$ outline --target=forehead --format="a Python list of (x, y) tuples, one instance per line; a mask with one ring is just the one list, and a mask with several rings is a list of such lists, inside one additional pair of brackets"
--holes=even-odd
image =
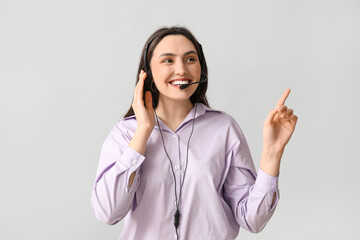
[(177, 55), (180, 55), (192, 50), (196, 52), (196, 49), (193, 43), (186, 37), (182, 35), (168, 35), (161, 40), (155, 48), (153, 54), (155, 56), (157, 56), (163, 53), (173, 53)]

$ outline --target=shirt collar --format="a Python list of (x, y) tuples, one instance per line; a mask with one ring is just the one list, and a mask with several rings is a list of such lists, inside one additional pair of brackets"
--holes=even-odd
[[(221, 112), (221, 111), (213, 109), (209, 107), (208, 107), (202, 103), (196, 103), (197, 106), (195, 119), (201, 116), (206, 114), (206, 112)], [(194, 106), (184, 120), (177, 129), (176, 131), (178, 131), (181, 127), (194, 118), (195, 108), (195, 104)], [(165, 130), (170, 132), (174, 132), (160, 119), (159, 118), (159, 123), (161, 130)], [(124, 118), (124, 120), (136, 119), (135, 115), (131, 115), (131, 116)], [(155, 124), (155, 128), (159, 129), (159, 128), (156, 121)]]
[[(185, 125), (185, 124), (193, 119), (194, 119), (195, 107), (196, 109), (196, 114), (195, 119), (201, 116), (206, 114), (206, 112), (220, 112), (222, 111), (215, 110), (208, 107), (202, 103), (196, 103), (197, 107), (194, 106), (184, 120), (175, 131), (176, 132)], [(165, 130), (170, 132), (174, 132), (160, 119), (159, 118), (159, 123), (161, 130)], [(156, 121), (155, 128), (159, 128)]]

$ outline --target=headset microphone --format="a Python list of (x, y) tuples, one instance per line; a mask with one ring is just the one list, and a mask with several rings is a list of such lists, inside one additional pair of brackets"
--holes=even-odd
[(207, 81), (207, 78), (205, 78), (205, 79), (200, 81), (189, 84), (180, 85), (180, 89), (182, 90), (188, 87), (193, 84), (199, 84)]

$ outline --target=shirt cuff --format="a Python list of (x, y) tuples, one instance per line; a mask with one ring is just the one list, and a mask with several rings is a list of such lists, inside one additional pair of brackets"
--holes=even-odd
[(120, 158), (116, 164), (119, 165), (123, 165), (118, 167), (120, 167), (123, 168), (124, 166), (130, 170), (132, 172), (136, 170), (142, 163), (144, 161), (145, 157), (130, 147), (128, 146), (126, 146)]
[[(122, 169), (126, 168), (125, 191), (129, 194), (133, 193), (138, 188), (140, 176), (139, 177), (139, 172), (138, 170), (141, 165), (145, 159), (145, 157), (127, 145), (121, 156), (119, 160), (117, 161), (115, 165), (118, 169)], [(131, 175), (131, 174), (136, 171), (135, 178), (134, 178), (131, 186), (129, 188), (129, 179)]]
[(277, 191), (278, 187), (278, 177), (275, 177), (268, 174), (259, 168), (255, 185), (256, 185), (257, 189), (264, 193), (269, 192), (273, 192)]

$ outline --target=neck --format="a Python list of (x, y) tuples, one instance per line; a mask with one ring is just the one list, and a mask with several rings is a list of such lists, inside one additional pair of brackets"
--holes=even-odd
[(193, 105), (189, 99), (182, 101), (168, 101), (170, 100), (163, 101), (160, 97), (159, 100), (158, 104), (156, 108), (156, 112), (159, 118), (168, 126), (174, 131), (178, 128), (185, 118), (189, 113), (193, 107)]

